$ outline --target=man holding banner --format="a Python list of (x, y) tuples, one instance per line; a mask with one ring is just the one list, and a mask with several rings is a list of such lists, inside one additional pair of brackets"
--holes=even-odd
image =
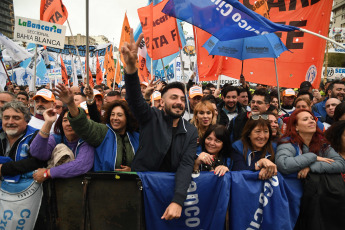
[(139, 148), (132, 163), (132, 171), (155, 171), (176, 172), (175, 177), (175, 190), (174, 195), (170, 203), (166, 209), (161, 219), (169, 220), (181, 217), (182, 207), (187, 195), (187, 191), (191, 180), (191, 174), (193, 170), (194, 158), (197, 147), (197, 131), (195, 127), (182, 118), (185, 108), (185, 101), (184, 86), (178, 82), (168, 84), (163, 90), (161, 94), (161, 100), (162, 110), (149, 106), (145, 101), (141, 93), (138, 72), (136, 66), (139, 45), (143, 37), (142, 33), (136, 43), (134, 40), (132, 28), (131, 31), (131, 44), (125, 43), (121, 50), (126, 65), (125, 72), (126, 98), (133, 113), (136, 117), (140, 125), (140, 130)]

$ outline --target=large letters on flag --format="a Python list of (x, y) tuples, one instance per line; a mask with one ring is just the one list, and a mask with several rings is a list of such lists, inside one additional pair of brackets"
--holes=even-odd
[(295, 177), (282, 177), (278, 172), (278, 175), (269, 180), (262, 181), (258, 179), (258, 172), (243, 171), (226, 173), (223, 177), (217, 177), (211, 172), (202, 172), (199, 174), (192, 174), (192, 179), (182, 211), (181, 218), (170, 221), (161, 220), (160, 218), (170, 203), (174, 192), (174, 174), (150, 172), (137, 172), (143, 183), (145, 213), (147, 229), (179, 229), (183, 230), (192, 229), (224, 229), (224, 218), (229, 204), (229, 217), (230, 229), (245, 229), (250, 230), (263, 229), (267, 230), (286, 229), (293, 229), (298, 217), (299, 213), (300, 200), (302, 195), (302, 183)]
[(12, 183), (4, 181), (0, 182), (1, 186), (0, 193), (0, 229), (6, 230), (19, 229), (34, 229), (35, 224), (41, 203), (43, 192), (42, 185), (35, 182), (31, 179), (27, 178), (23, 178), (17, 183)]
[[(277, 65), (279, 82), (279, 86), (292, 88), (299, 87), (300, 83), (304, 81), (310, 81), (315, 88), (318, 88), (322, 71), (326, 41), (322, 39), (306, 33), (298, 31), (292, 31), (285, 33), (276, 33), (291, 52), (284, 52), (277, 60)], [(300, 27), (327, 36), (332, 5), (332, 1), (328, 0), (312, 1), (297, 1), (291, 0), (289, 1), (277, 1), (279, 2), (268, 1), (270, 19), (275, 22)], [(244, 60), (243, 74), (247, 81), (275, 86), (276, 84), (274, 63), (273, 59), (267, 58), (260, 59)], [(231, 58), (225, 58), (223, 64), (221, 73), (230, 77), (239, 79), (241, 72), (241, 61)], [(198, 57), (198, 65), (201, 81), (217, 80), (214, 69), (207, 69), (205, 65), (200, 65), (209, 57), (206, 56)], [(253, 7), (248, 0), (244, 0), (244, 5), (251, 9)]]
[(175, 18), (169, 16), (161, 12), (163, 8), (167, 1), (163, 1), (154, 6), (153, 7), (153, 3), (145, 7), (138, 9), (138, 12), (144, 35), (145, 42), (149, 56), (154, 60), (157, 60), (175, 53), (179, 51), (179, 44), (178, 31)]
[(52, 23), (56, 23), (62, 25), (64, 24), (68, 17), (68, 13), (66, 7), (63, 5), (62, 0), (41, 0), (40, 13), (40, 20), (47, 21)]
[(247, 8), (238, 1), (236, 0), (187, 0), (183, 1), (179, 0), (169, 0), (163, 10), (164, 13), (188, 22), (210, 33), (221, 41), (254, 36), (279, 31), (289, 31), (299, 29), (293, 26), (287, 26), (274, 23), (271, 21)]
[(294, 178), (286, 177), (283, 178), (280, 174), (264, 181), (258, 180), (258, 173), (245, 171), (241, 172), (231, 172), (231, 183), (229, 209), (229, 217), (230, 229), (234, 230), (239, 229), (255, 230), (258, 229), (270, 230), (283, 229), (293, 229), (299, 214), (300, 200), (302, 196), (302, 185), (300, 181), (296, 179), (296, 174), (294, 174)]
[(146, 221), (146, 225), (147, 229), (162, 229), (166, 230), (173, 229), (223, 229), (225, 222), (226, 211), (228, 205), (230, 185), (230, 174), (228, 173), (223, 177), (217, 177), (212, 173), (192, 174), (193, 178), (188, 190), (187, 197), (185, 201), (181, 217), (177, 220), (167, 221), (159, 219), (171, 202), (174, 192), (174, 181), (175, 177), (173, 173), (160, 173), (152, 172), (138, 173), (138, 174), (143, 183), (145, 213)]

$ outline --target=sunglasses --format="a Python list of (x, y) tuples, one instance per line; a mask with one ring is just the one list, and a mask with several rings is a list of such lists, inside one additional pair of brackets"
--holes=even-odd
[(262, 115), (252, 115), (251, 118), (253, 120), (259, 120), (260, 118), (264, 120), (268, 120), (268, 115), (264, 114)]

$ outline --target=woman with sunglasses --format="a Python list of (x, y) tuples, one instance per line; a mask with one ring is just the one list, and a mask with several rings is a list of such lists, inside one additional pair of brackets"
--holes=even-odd
[(339, 173), (345, 171), (345, 161), (327, 142), (321, 130), (316, 126), (316, 119), (310, 110), (303, 109), (299, 109), (292, 114), (289, 119), (286, 132), (277, 148), (276, 163), (279, 171), (284, 174), (298, 173), (298, 179), (304, 179), (309, 172), (318, 173)]
[(230, 144), (229, 133), (225, 126), (221, 125), (211, 125), (206, 131), (203, 137), (200, 142), (202, 150), (195, 161), (194, 166), (194, 172), (205, 171), (214, 171), (214, 175), (222, 176), (229, 171), (230, 159), (229, 155), (230, 149)]
[(273, 163), (275, 154), (274, 147), (271, 142), (272, 136), (272, 130), (268, 119), (268, 115), (263, 114), (261, 115), (252, 115), (250, 119), (247, 122), (243, 130), (241, 139), (235, 142), (234, 142), (232, 146), (234, 150), (232, 153), (231, 157), (233, 161), (233, 171), (249, 170), (254, 171), (260, 171), (259, 175), (259, 179), (264, 180), (268, 179), (277, 174), (277, 166)]

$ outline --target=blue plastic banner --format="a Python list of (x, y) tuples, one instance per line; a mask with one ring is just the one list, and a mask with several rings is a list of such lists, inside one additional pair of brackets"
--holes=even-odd
[(151, 230), (153, 229), (162, 230), (177, 229), (181, 230), (186, 229), (223, 229), (225, 225), (225, 220), (229, 197), (230, 187), (230, 172), (221, 177), (216, 176), (211, 172), (202, 172), (199, 174), (192, 174), (192, 179), (182, 211), (181, 218), (169, 221), (160, 219), (166, 209), (170, 204), (174, 194), (175, 174), (171, 173), (149, 172), (137, 172), (143, 184), (146, 228)]
[(169, 221), (161, 220), (161, 217), (170, 203), (174, 193), (175, 178), (173, 173), (147, 172), (137, 172), (143, 184), (146, 225), (147, 229), (162, 229), (166, 230), (173, 229), (213, 229), (215, 230), (224, 229), (226, 212), (229, 205), (229, 217), (230, 229), (235, 230), (248, 230), (263, 229), (267, 230), (286, 229), (292, 230), (297, 220), (299, 214), (300, 200), (302, 196), (302, 185), (295, 175), (284, 177), (279, 174), (268, 180), (262, 181), (258, 179), (258, 172), (244, 171), (227, 173), (222, 177), (217, 177), (211, 172), (202, 172), (199, 174), (192, 174), (192, 181), (188, 190), (188, 194), (182, 210), (181, 218)]
[(268, 180), (262, 181), (258, 179), (258, 172), (242, 171), (240, 172), (231, 172), (231, 187), (229, 207), (229, 216), (230, 229), (235, 230), (241, 229), (252, 230), (260, 229), (269, 230), (274, 230), (278, 229), (283, 230), (292, 230), (297, 220), (299, 214), (300, 200), (303, 192), (300, 180), (296, 179), (296, 175), (293, 177), (283, 177), (279, 174)]
[(247, 8), (237, 0), (169, 0), (162, 12), (187, 22), (204, 30), (216, 37), (221, 41), (253, 36), (279, 31), (289, 31), (298, 30), (297, 27), (278, 24), (271, 21)]

